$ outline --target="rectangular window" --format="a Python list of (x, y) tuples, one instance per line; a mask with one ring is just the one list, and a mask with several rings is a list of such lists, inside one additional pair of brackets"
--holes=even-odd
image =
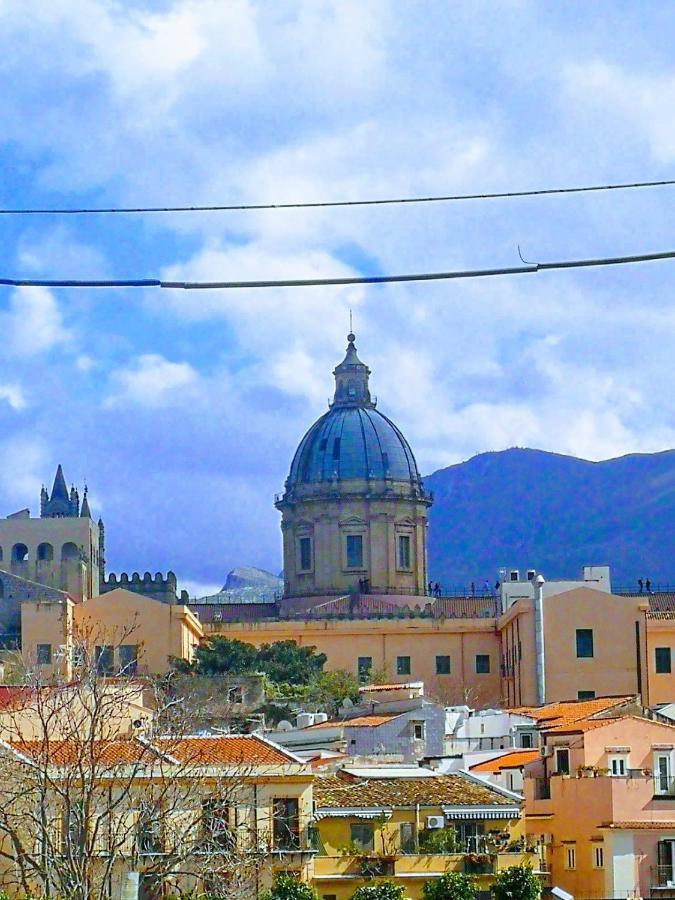
[(441, 655), (436, 657), (436, 674), (443, 675), (447, 675), (451, 673), (451, 663), (449, 655)]
[(374, 827), (372, 823), (353, 823), (350, 827), (350, 836), (351, 842), (357, 850), (364, 851), (372, 851), (374, 848)]
[(161, 824), (161, 818), (154, 803), (141, 803), (138, 816), (136, 837), (137, 847), (139, 855), (149, 855), (158, 854), (163, 851), (163, 846)]
[(592, 658), (594, 655), (593, 629), (576, 629), (576, 652), (577, 658)]
[(210, 798), (202, 801), (202, 837), (205, 847), (215, 851), (225, 849), (234, 849), (234, 837), (230, 827), (230, 809), (228, 804), (217, 798)]
[(528, 733), (522, 733), (520, 740), (520, 748), (527, 749), (532, 748), (532, 735)]
[(411, 656), (397, 656), (397, 662), (396, 666), (398, 675), (411, 675)]
[(415, 740), (425, 740), (425, 721), (416, 721), (411, 723), (412, 725), (413, 736)]
[(366, 682), (371, 676), (373, 662), (372, 657), (358, 657), (357, 666), (357, 672), (359, 680), (362, 683)]
[(626, 776), (628, 769), (628, 761), (626, 756), (610, 756), (608, 762), (609, 774), (612, 776)]
[(114, 674), (114, 649), (112, 645), (95, 646), (95, 662), (98, 675), (106, 676)]
[(596, 695), (594, 690), (578, 690), (578, 700), (587, 700), (594, 699)]
[(48, 643), (43, 644), (37, 644), (36, 660), (38, 665), (50, 665), (52, 661), (52, 645)]
[(398, 569), (407, 570), (411, 569), (411, 540), (409, 535), (398, 535)]
[(490, 659), (489, 655), (485, 654), (477, 654), (475, 658), (475, 670), (477, 674), (488, 674), (490, 671)]
[(576, 850), (574, 846), (567, 846), (565, 853), (565, 868), (569, 870), (574, 870), (576, 867)]
[(137, 674), (138, 645), (120, 645), (118, 650), (119, 656), (119, 669), (121, 675), (132, 676)]
[(592, 849), (592, 859), (593, 867), (597, 869), (604, 868), (604, 846), (596, 844)]
[(556, 774), (569, 774), (570, 769), (569, 758), (569, 749), (565, 748), (555, 749), (556, 769)]
[(346, 535), (346, 560), (347, 568), (354, 569), (359, 569), (363, 568), (363, 535)]
[(657, 647), (655, 650), (655, 670), (657, 674), (671, 674), (671, 647)]
[(297, 798), (276, 798), (273, 802), (273, 840), (275, 849), (288, 850), (294, 850), (300, 848), (299, 802)]
[(407, 854), (412, 854), (416, 853), (416, 840), (414, 823), (410, 822), (401, 822), (399, 828), (400, 848), (402, 853)]
[(300, 571), (310, 571), (312, 568), (312, 542), (310, 537), (301, 537), (299, 540), (299, 553)]

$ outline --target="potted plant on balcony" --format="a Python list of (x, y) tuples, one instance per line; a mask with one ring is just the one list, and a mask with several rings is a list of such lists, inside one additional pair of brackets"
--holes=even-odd
[(484, 874), (492, 871), (492, 859), (488, 854), (474, 853), (469, 853), (464, 855), (464, 868), (467, 873), (476, 874)]
[(351, 900), (403, 900), (403, 896), (405, 892), (404, 886), (388, 881), (384, 881), (377, 884), (368, 884), (358, 887), (352, 895)]

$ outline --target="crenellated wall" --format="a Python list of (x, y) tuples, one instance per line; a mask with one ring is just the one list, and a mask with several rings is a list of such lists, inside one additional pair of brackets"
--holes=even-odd
[(177, 579), (175, 573), (168, 571), (165, 578), (159, 571), (153, 577), (151, 573), (146, 571), (142, 577), (137, 571), (130, 574), (124, 571), (118, 575), (112, 573), (101, 579), (99, 589), (101, 595), (120, 588), (166, 603), (187, 602), (188, 596), (187, 591), (182, 591), (179, 599), (177, 592)]

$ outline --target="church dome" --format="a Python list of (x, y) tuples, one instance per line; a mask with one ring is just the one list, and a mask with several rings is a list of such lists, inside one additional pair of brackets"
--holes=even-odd
[(335, 396), (330, 409), (307, 432), (295, 453), (286, 487), (289, 492), (301, 485), (335, 484), (335, 482), (351, 480), (382, 481), (387, 480), (407, 483), (415, 490), (422, 490), (421, 481), (413, 453), (406, 439), (393, 422), (377, 410), (370, 394), (368, 382), (370, 371), (358, 358), (354, 344), (354, 335), (350, 334), (345, 360), (334, 371), (336, 382)]

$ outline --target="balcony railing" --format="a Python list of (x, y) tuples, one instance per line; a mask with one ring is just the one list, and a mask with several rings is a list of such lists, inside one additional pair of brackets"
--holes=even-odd
[(671, 864), (666, 866), (655, 866), (651, 867), (651, 884), (652, 888), (672, 888), (675, 892), (675, 873)]

